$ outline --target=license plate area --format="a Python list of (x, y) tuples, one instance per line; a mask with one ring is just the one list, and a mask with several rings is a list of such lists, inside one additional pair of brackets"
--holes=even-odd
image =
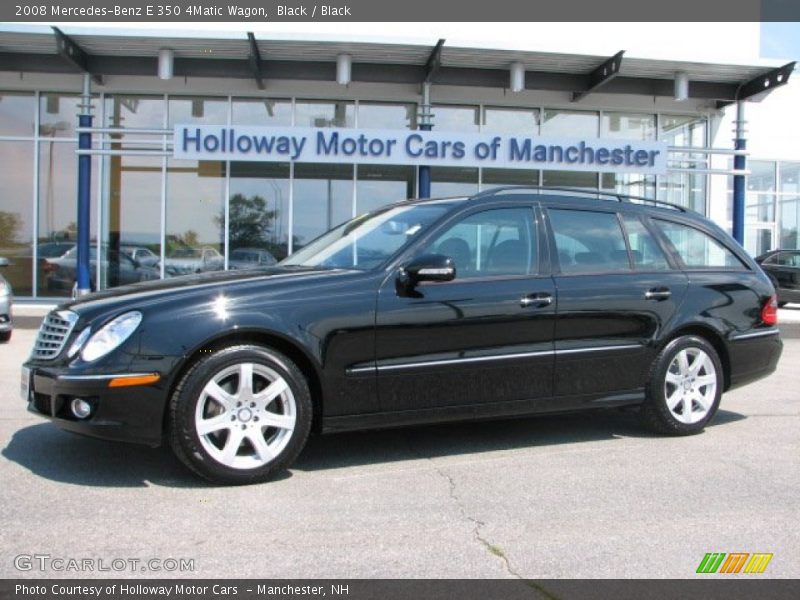
[(21, 397), (26, 403), (30, 401), (31, 389), (32, 374), (31, 369), (23, 366), (21, 372), (20, 387), (20, 391)]

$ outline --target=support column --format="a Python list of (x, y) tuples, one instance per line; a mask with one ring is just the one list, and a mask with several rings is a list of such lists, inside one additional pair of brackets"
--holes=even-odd
[[(431, 116), (430, 91), (431, 84), (427, 82), (422, 84), (422, 103), (420, 107), (419, 119), (420, 123), (420, 130), (424, 131), (428, 131), (432, 130)], [(430, 166), (425, 165), (419, 167), (418, 174), (418, 198), (429, 198), (431, 193), (431, 170)]]
[[(81, 154), (78, 158), (77, 220), (77, 270), (76, 295), (81, 296), (91, 292), (90, 247), (91, 173), (91, 156), (87, 154)], [(88, 128), (92, 126), (90, 82), (91, 84), (91, 75), (84, 73), (82, 101), (80, 105), (79, 128)], [(82, 132), (79, 136), (78, 148), (82, 150), (90, 150), (92, 143), (90, 133)], [(98, 261), (100, 259), (98, 250)]]
[[(746, 177), (743, 175), (733, 175), (733, 191), (732, 232), (734, 238), (740, 245), (744, 246), (745, 224), (745, 209)], [(735, 124), (735, 137), (734, 141), (735, 149), (740, 150), (746, 150), (744, 110), (744, 101), (737, 101), (737, 114)], [(736, 155), (734, 158), (734, 169), (743, 171), (746, 167), (746, 158), (742, 155)]]

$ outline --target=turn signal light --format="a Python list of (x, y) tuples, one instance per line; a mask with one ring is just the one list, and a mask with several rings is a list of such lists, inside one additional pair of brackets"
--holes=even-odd
[(150, 374), (131, 376), (127, 376), (111, 379), (108, 385), (111, 388), (146, 385), (160, 381), (160, 374), (155, 374)]
[(764, 324), (772, 326), (777, 325), (778, 321), (778, 305), (777, 296), (773, 294), (765, 304), (762, 309), (761, 315), (761, 319)]

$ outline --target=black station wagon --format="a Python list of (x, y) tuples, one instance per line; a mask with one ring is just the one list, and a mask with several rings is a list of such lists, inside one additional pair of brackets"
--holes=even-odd
[(328, 232), (277, 265), (251, 270), (200, 274), (115, 288), (63, 304), (46, 317), (23, 373), (23, 394), (31, 410), (49, 418), (64, 429), (101, 438), (157, 445), (166, 439), (187, 467), (211, 481), (233, 484), (261, 482), (289, 466), (303, 448), (309, 433), (636, 405), (646, 426), (670, 436), (699, 433), (717, 412), (722, 392), (773, 373), (781, 353), (775, 291), (766, 274), (724, 231), (698, 214), (679, 207), (623, 197), (541, 188), (498, 188), (469, 197), (404, 201), (359, 217)]

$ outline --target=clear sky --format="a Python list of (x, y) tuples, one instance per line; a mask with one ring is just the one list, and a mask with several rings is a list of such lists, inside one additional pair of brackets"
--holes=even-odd
[(800, 23), (794, 22), (770, 22), (761, 24), (761, 56), (765, 58), (773, 58), (800, 61)]

